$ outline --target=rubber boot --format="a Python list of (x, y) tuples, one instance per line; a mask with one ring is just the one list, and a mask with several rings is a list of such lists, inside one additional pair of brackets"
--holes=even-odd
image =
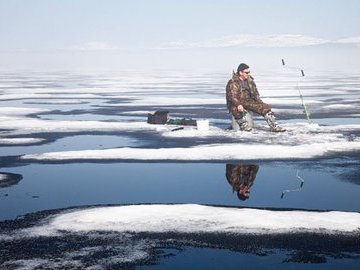
[(249, 124), (249, 119), (250, 121), (251, 117), (246, 110), (242, 114), (242, 118), (238, 119), (236, 119), (236, 121), (239, 126), (241, 131), (250, 131), (252, 130), (252, 126), (250, 122)]
[(240, 127), (240, 130), (243, 131), (251, 131), (252, 129), (248, 122), (246, 121), (241, 120), (243, 119), (239, 119), (238, 123)]
[(283, 132), (287, 130), (285, 129), (280, 126), (279, 126), (273, 113), (273, 112), (269, 111), (264, 117), (266, 121), (270, 127), (271, 131), (274, 132)]

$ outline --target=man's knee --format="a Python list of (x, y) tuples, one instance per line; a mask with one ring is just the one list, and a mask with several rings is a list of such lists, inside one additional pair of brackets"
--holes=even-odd
[(267, 104), (266, 103), (262, 103), (260, 107), (261, 115), (264, 116), (269, 112), (271, 111), (271, 107)]
[(264, 116), (271, 111), (271, 110), (270, 106), (269, 108), (264, 108), (262, 111), (262, 116)]

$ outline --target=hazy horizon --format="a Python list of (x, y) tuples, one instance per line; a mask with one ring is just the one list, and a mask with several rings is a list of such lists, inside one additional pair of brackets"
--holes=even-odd
[[(102, 71), (132, 69), (141, 71), (163, 69), (177, 70), (229, 72), (241, 62), (246, 62), (254, 68), (268, 70), (278, 66), (283, 57), (289, 64), (307, 69), (322, 70), (359, 70), (360, 50), (360, 31), (358, 27), (360, 20), (357, 12), (360, 7), (360, 3), (354, 0), (338, 1), (293, 1), (289, 2), (277, 0), (271, 2), (260, 0), (249, 2), (239, 0), (183, 2), (156, 0), (151, 2), (142, 0), (132, 1), (94, 0), (86, 1), (82, 0), (74, 1), (16, 0), (12, 1), (0, 1), (0, 32), (2, 39), (0, 46), (0, 70), (36, 70), (40, 71), (55, 70), (89, 70)], [(252, 12), (243, 12), (244, 7)]]

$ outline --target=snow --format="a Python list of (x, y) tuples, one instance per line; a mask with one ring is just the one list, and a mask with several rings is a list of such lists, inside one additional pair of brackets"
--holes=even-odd
[(3, 181), (7, 180), (7, 176), (3, 174), (0, 173), (0, 182)]
[(349, 109), (356, 108), (356, 106), (355, 105), (347, 104), (331, 104), (333, 105), (327, 105), (322, 107), (325, 109)]
[(112, 121), (113, 122), (93, 121), (75, 121), (49, 120), (18, 118), (6, 119), (1, 121), (1, 116), (0, 119), (0, 128), (6, 129), (7, 128), (21, 130), (23, 134), (27, 133), (29, 134), (37, 132), (60, 132), (99, 131), (108, 131), (131, 130), (152, 130), (156, 127), (148, 125), (146, 122), (133, 122), (129, 123)]
[[(106, 269), (106, 266), (110, 264), (129, 263), (143, 260), (150, 256), (143, 244), (141, 243), (132, 245), (128, 243), (124, 246), (119, 246), (115, 247), (110, 245), (108, 246), (97, 246), (81, 248), (81, 249), (73, 251), (69, 251), (59, 254), (54, 258), (48, 256), (41, 259), (37, 258), (27, 259), (9, 260), (2, 264), (7, 269), (27, 270), (42, 269), (75, 269), (98, 270)], [(81, 259), (92, 257), (94, 254), (104, 252), (105, 249), (110, 250), (114, 253), (106, 258), (97, 258), (93, 265), (90, 266)]]
[[(127, 159), (142, 160), (210, 160), (245, 159), (291, 159), (318, 158), (348, 152), (355, 153), (359, 152), (359, 138), (347, 135), (359, 132), (360, 126), (355, 124), (343, 125), (309, 125), (304, 121), (300, 122), (292, 120), (279, 121), (288, 131), (283, 134), (275, 134), (270, 132), (263, 119), (257, 119), (254, 131), (247, 133), (224, 130), (225, 121), (231, 125), (226, 111), (224, 86), (229, 78), (223, 74), (189, 74), (181, 73), (147, 74), (126, 72), (122, 75), (110, 74), (100, 77), (92, 77), (77, 75), (58, 75), (36, 74), (21, 77), (20, 82), (9, 75), (9, 79), (14, 85), (10, 88), (1, 89), (0, 106), (0, 144), (5, 145), (32, 144), (44, 141), (48, 138), (36, 138), (44, 134), (62, 134), (104, 132), (134, 132), (138, 135), (143, 133), (155, 135), (156, 140), (170, 140), (192, 139), (203, 142), (197, 144), (179, 143), (171, 148), (142, 148), (138, 145), (112, 149), (38, 153), (23, 156), (22, 160), (43, 160), (100, 159), (123, 160)], [(331, 117), (336, 117), (335, 113), (348, 110), (349, 115), (356, 114), (358, 89), (353, 87), (359, 82), (354, 76), (349, 78), (329, 76), (307, 77), (300, 80), (292, 74), (259, 75), (258, 86), (264, 100), (275, 107), (274, 112), (283, 115), (300, 114), (302, 109), (296, 85), (301, 86), (306, 103), (315, 107), (317, 112), (326, 112)], [(210, 130), (200, 131), (193, 127), (187, 127), (172, 133), (173, 126), (150, 125), (146, 123), (146, 107), (163, 109), (167, 109), (175, 105), (173, 112), (180, 108), (179, 116), (185, 110), (195, 110), (196, 119), (210, 119)], [(80, 119), (61, 117), (61, 110), (65, 113), (64, 104), (73, 104), (70, 110), (81, 111)], [(225, 108), (216, 115), (201, 115), (202, 110), (212, 111), (217, 106)], [(97, 110), (116, 110), (119, 106), (119, 115), (115, 112), (109, 115), (96, 114)], [(54, 114), (53, 110), (57, 111), (57, 119), (51, 120), (37, 114)], [(109, 121), (100, 121), (98, 115), (109, 118)], [(30, 99), (34, 108), (26, 108)], [(219, 138), (226, 139), (223, 144), (217, 143)], [(35, 103), (48, 103), (45, 110), (42, 105)], [(352, 103), (343, 105), (342, 100)], [(62, 85), (59, 89), (51, 85)], [(219, 123), (223, 124), (222, 128), (215, 125)]]
[[(302, 122), (283, 124), (288, 131), (283, 134), (271, 133), (262, 120), (256, 121), (262, 124), (256, 127), (252, 133), (227, 131), (210, 125), (210, 130), (201, 132), (194, 127), (187, 127), (183, 130), (172, 132), (174, 126), (158, 125), (151, 125), (144, 122), (127, 122), (83, 121), (47, 120), (27, 117), (27, 114), (46, 112), (46, 110), (9, 108), (3, 108), (4, 114), (0, 118), (0, 129), (11, 129), (22, 134), (31, 134), (37, 132), (72, 132), (113, 131), (133, 131), (142, 132), (146, 130), (156, 132), (159, 136), (171, 138), (199, 138), (204, 137), (215, 140), (220, 137), (233, 139), (236, 143), (218, 145), (214, 144), (202, 144), (194, 147), (147, 149), (125, 147), (116, 149), (77, 151), (42, 153), (22, 156), (22, 160), (58, 160), (81, 159), (104, 159), (121, 160), (125, 159), (148, 160), (204, 160), (249, 159), (287, 159), (292, 158), (299, 159), (321, 157), (336, 153), (353, 152), (359, 152), (360, 144), (358, 139), (351, 141), (341, 133), (347, 131), (360, 131), (360, 125), (342, 125), (322, 126), (315, 124), (310, 125)], [(0, 143), (9, 145), (38, 143), (44, 140), (40, 138), (0, 138)], [(249, 144), (246, 140), (253, 141)]]
[[(25, 93), (21, 94), (2, 94), (0, 100), (8, 100), (27, 99), (49, 99), (54, 98), (54, 95), (47, 93)], [(101, 96), (100, 95), (90, 94), (74, 94), (74, 93), (70, 95), (62, 94), (64, 95), (56, 95), (57, 98), (62, 99), (72, 97), (70, 98), (79, 99), (86, 99), (101, 98)]]
[[(58, 99), (44, 99), (38, 100), (40, 99), (35, 99), (33, 102), (37, 104), (53, 104), (57, 105), (66, 104), (64, 105), (71, 104), (82, 104), (84, 103), (84, 99), (77, 99), (79, 100), (73, 99), (62, 99), (64, 100)], [(27, 101), (28, 103), (32, 101)]]
[[(8, 119), (2, 117), (6, 116), (10, 119), (14, 118), (18, 116), (25, 116), (31, 114), (35, 114), (47, 112), (50, 110), (38, 108), (32, 108), (14, 107), (0, 107), (0, 117), (4, 119)], [(26, 119), (27, 118), (23, 119), (26, 120)]]
[(11, 260), (7, 262), (4, 266), (9, 266), (9, 268), (7, 269), (15, 269), (12, 267), (10, 267), (10, 265), (16, 265), (16, 269), (19, 270), (32, 270), (42, 266), (44, 264), (48, 262), (47, 260), (41, 259), (30, 259), (26, 260)]
[[(265, 97), (267, 98), (262, 98), (263, 101), (269, 104), (276, 105), (300, 105), (302, 104), (300, 99), (299, 97), (293, 98), (284, 98), (278, 99), (280, 98)], [(318, 106), (319, 106), (324, 103), (323, 102), (318, 100), (310, 99), (306, 99), (306, 104), (315, 104)]]
[(194, 204), (160, 205), (138, 205), (103, 207), (98, 207), (82, 210), (75, 210), (50, 217), (45, 223), (22, 231), (23, 235), (32, 237), (57, 235), (63, 232), (87, 232), (92, 231), (131, 232), (138, 233), (142, 232), (161, 233), (171, 232), (186, 233), (206, 233), (263, 234), (308, 232), (323, 233), (358, 233), (360, 228), (360, 213), (334, 211), (322, 212), (300, 211), (278, 211), (242, 208), (217, 207)]
[[(103, 159), (112, 160), (178, 160), (182, 161), (191, 160), (211, 161), (212, 160), (235, 160), (300, 159), (319, 158), (331, 155), (350, 152), (356, 153), (360, 151), (360, 140), (356, 138), (351, 141), (340, 133), (347, 130), (360, 130), (360, 125), (346, 125), (320, 126), (316, 124), (296, 123), (284, 125), (288, 131), (284, 133), (273, 133), (269, 131), (268, 127), (258, 127), (254, 132), (240, 132), (226, 131), (220, 128), (212, 127), (207, 131), (202, 131), (198, 130), (194, 127), (189, 127), (175, 132), (171, 132), (172, 126), (156, 125), (150, 125), (133, 122), (125, 124), (123, 128), (129, 130), (143, 127), (143, 130), (148, 129), (156, 129), (156, 132), (163, 137), (178, 138), (206, 138), (213, 142), (219, 137), (232, 139), (235, 143), (209, 144), (201, 144), (191, 147), (153, 148), (125, 147), (112, 149), (71, 151), (41, 153), (25, 155), (20, 158), (23, 160), (55, 160), (59, 161), (74, 160), (99, 160)], [(105, 123), (95, 125), (100, 129), (111, 128)], [(80, 122), (76, 127), (78, 129), (82, 128)], [(120, 129), (122, 123), (118, 123), (117, 128)]]
[(203, 145), (186, 148), (159, 148), (155, 149), (143, 148), (132, 148), (126, 147), (122, 148), (99, 150), (68, 151), (62, 152), (51, 152), (40, 154), (29, 154), (21, 157), (22, 160), (53, 160), (57, 161), (76, 160), (173, 160), (188, 161), (186, 160), (200, 161), (223, 160), (254, 160), (277, 159), (306, 159), (326, 156), (330, 154), (352, 152), (360, 152), (360, 142), (339, 142), (337, 143), (317, 143), (297, 146), (252, 144), (219, 144)]
[(0, 144), (13, 145), (19, 145), (28, 144), (39, 143), (43, 141), (44, 141), (44, 139), (38, 138), (4, 138), (0, 138)]

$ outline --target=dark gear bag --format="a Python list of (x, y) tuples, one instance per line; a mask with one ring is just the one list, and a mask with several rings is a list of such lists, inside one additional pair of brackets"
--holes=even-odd
[(168, 124), (178, 125), (191, 126), (195, 126), (197, 125), (196, 120), (194, 120), (190, 118), (184, 118), (178, 119), (180, 118), (175, 118), (173, 119), (169, 119)]
[(168, 122), (169, 118), (168, 113), (170, 112), (166, 111), (155, 111), (155, 113), (151, 114), (152, 113), (148, 113), (148, 116), (147, 123), (152, 124), (166, 124)]

